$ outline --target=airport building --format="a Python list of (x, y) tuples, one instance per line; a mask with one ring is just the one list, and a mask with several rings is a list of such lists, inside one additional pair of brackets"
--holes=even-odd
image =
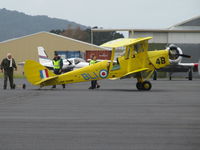
[[(38, 61), (38, 56), (37, 47), (40, 46), (44, 47), (49, 58), (53, 58), (54, 54), (55, 50), (56, 51), (65, 58), (68, 57), (80, 57), (85, 58), (85, 53), (86, 51), (90, 52), (86, 55), (89, 57), (90, 53), (92, 56), (92, 51), (100, 51), (105, 52), (105, 49), (95, 45), (80, 41), (66, 37), (51, 33), (47, 32), (40, 32), (38, 33), (37, 33), (21, 37), (1, 42), (0, 43), (0, 60), (1, 60), (6, 57), (6, 56), (8, 52), (12, 53), (12, 54), (16, 61), (16, 63), (23, 62), (28, 59)], [(19, 72), (21, 72), (23, 67), (17, 67), (19, 68)], [(106, 54), (102, 54), (103, 57)]]
[(134, 32), (130, 32), (129, 30), (129, 36), (132, 37), (152, 36), (153, 38), (154, 39), (150, 40), (151, 49), (159, 48), (163, 48), (165, 46), (169, 44), (175, 44), (180, 47), (183, 51), (183, 53), (191, 55), (193, 57), (190, 59), (185, 58), (184, 57), (183, 62), (198, 62), (198, 61), (200, 58), (200, 16), (193, 18), (177, 24), (168, 28), (168, 29), (163, 30), (159, 29), (155, 30), (151, 29), (147, 30), (143, 29), (134, 30)]
[[(154, 38), (149, 41), (149, 49), (151, 50), (160, 49), (164, 49), (170, 44), (174, 44), (178, 46), (182, 49), (183, 53), (186, 54), (190, 55), (191, 57), (190, 59), (186, 58), (183, 58), (182, 62), (189, 63), (197, 63), (200, 59), (200, 16), (198, 16), (172, 26), (166, 29), (92, 29), (93, 32), (99, 32), (120, 31), (127, 31), (130, 38), (147, 37), (149, 36)], [(198, 76), (196, 72), (195, 74), (193, 75)]]
[(153, 39), (149, 41), (150, 45), (149, 49), (151, 50), (156, 49), (163, 49), (169, 44), (175, 44), (178, 46), (180, 46), (184, 53), (188, 54), (192, 56), (192, 59), (185, 59), (182, 61), (187, 62), (197, 62), (200, 58), (200, 16), (193, 18), (177, 24), (166, 29), (92, 29), (93, 32), (99, 32), (120, 31), (127, 31), (130, 38), (146, 37), (150, 36), (154, 38)]

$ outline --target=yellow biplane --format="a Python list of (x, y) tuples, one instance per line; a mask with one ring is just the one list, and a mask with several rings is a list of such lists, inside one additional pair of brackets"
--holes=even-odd
[[(32, 84), (40, 87), (53, 85), (74, 83), (79, 82), (84, 82), (93, 80), (110, 79), (120, 79), (133, 77), (137, 79), (137, 83), (136, 86), (138, 90), (150, 90), (152, 86), (148, 80), (151, 76), (155, 69), (158, 69), (166, 66), (170, 64), (169, 59), (169, 55), (171, 55), (170, 50), (164, 50), (148, 51), (148, 41), (153, 37), (147, 37), (143, 38), (139, 38), (135, 39), (131, 38), (126, 38), (114, 40), (101, 45), (103, 47), (112, 48), (112, 53), (111, 60), (107, 60), (99, 62), (95, 64), (88, 66), (69, 72), (60, 75), (56, 75), (46, 68), (38, 63), (32, 60), (26, 60), (24, 68), (25, 75), (28, 81)], [(116, 49), (124, 47), (124, 54), (120, 56), (116, 57)]]

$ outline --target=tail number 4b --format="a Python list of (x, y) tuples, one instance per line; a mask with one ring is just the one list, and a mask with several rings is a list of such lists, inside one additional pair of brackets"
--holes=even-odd
[(165, 57), (160, 57), (156, 60), (156, 64), (165, 64), (166, 62)]

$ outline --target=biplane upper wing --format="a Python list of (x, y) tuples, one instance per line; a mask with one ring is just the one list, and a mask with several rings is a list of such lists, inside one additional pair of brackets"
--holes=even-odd
[(148, 40), (153, 38), (151, 37), (146, 37), (144, 38), (139, 38), (135, 39), (131, 38), (121, 38), (116, 40), (110, 41), (99, 46), (104, 47), (113, 48), (122, 47), (130, 45), (143, 41)]

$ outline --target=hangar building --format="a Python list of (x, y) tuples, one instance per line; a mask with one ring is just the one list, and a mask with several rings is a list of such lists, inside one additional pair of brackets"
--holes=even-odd
[[(0, 60), (1, 60), (6, 57), (6, 56), (8, 52), (12, 53), (12, 54), (15, 59), (16, 63), (23, 62), (28, 59), (38, 61), (38, 57), (37, 48), (39, 46), (43, 46), (48, 54), (49, 58), (53, 58), (54, 54), (54, 51), (64, 52), (68, 51), (79, 52), (84, 55), (84, 52), (88, 50), (88, 51), (99, 50), (106, 50), (96, 45), (95, 45), (80, 41), (66, 37), (51, 33), (47, 32), (40, 32), (38, 33), (32, 34), (30, 35), (1, 42), (0, 43)], [(22, 67), (18, 67), (20, 72), (23, 70)]]
[(157, 49), (161, 49), (165, 48), (168, 44), (175, 44), (178, 46), (180, 46), (184, 53), (188, 54), (192, 56), (192, 59), (183, 59), (183, 62), (197, 62), (200, 58), (200, 16), (198, 16), (177, 24), (166, 29), (92, 29), (93, 32), (99, 32), (120, 31), (128, 31), (128, 36), (134, 38), (151, 36), (153, 39), (149, 41), (150, 45), (150, 50)]
[[(193, 56), (189, 59), (187, 58), (183, 58), (182, 62), (186, 62), (197, 63), (200, 59), (200, 16), (198, 16), (172, 26), (166, 29), (92, 29), (93, 32), (99, 32), (120, 31), (126, 31), (128, 32), (128, 36), (132, 38), (145, 37), (149, 36), (153, 37), (153, 39), (149, 41), (149, 49), (152, 50), (158, 49), (162, 49), (166, 48), (168, 44), (174, 44), (180, 47), (185, 55), (186, 54)], [(197, 72), (196, 75), (197, 77)]]
[(149, 48), (153, 49), (157, 48), (162, 48), (169, 44), (173, 43), (180, 47), (183, 51), (183, 53), (191, 55), (193, 57), (190, 59), (185, 58), (184, 57), (183, 62), (198, 62), (198, 61), (200, 58), (200, 16), (193, 18), (177, 24), (173, 26), (163, 30), (161, 29), (155, 29), (157, 30), (151, 29), (137, 29), (133, 31), (134, 32), (129, 31), (129, 36), (132, 37), (152, 36), (154, 38), (149, 42), (154, 44), (150, 44), (151, 47)]

